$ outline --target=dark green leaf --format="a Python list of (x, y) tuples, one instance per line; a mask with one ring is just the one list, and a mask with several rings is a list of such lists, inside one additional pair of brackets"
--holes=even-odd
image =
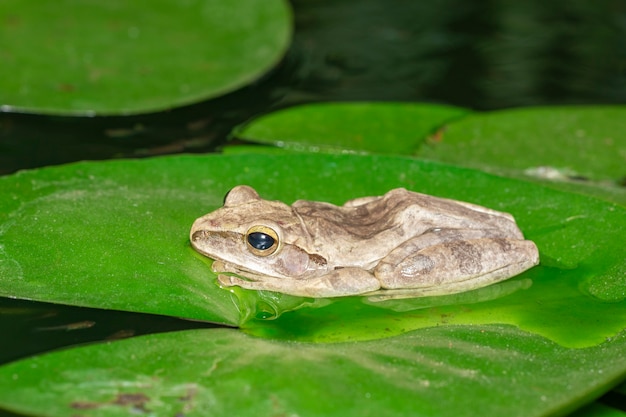
[(589, 194), (626, 205), (626, 188), (622, 185), (626, 177), (626, 131), (623, 127), (626, 116), (626, 106), (616, 106), (531, 108), (468, 114), (468, 110), (434, 105), (401, 103), (318, 103), (279, 111), (258, 118), (236, 131), (236, 135), (249, 141), (280, 146), (290, 149), (389, 153), (413, 155), (516, 177), (536, 180), (567, 191)]
[(153, 335), (58, 352), (17, 362), (0, 368), (0, 406), (28, 415), (45, 416), (116, 416), (142, 414), (165, 416), (247, 416), (306, 415), (342, 416), (475, 416), (478, 410), (485, 416), (531, 416), (562, 415), (597, 396), (623, 375), (626, 368), (626, 335), (622, 333), (610, 342), (588, 349), (567, 349), (539, 337), (522, 332), (512, 326), (449, 326), (426, 329), (383, 340), (356, 343), (314, 344), (265, 340), (247, 336), (235, 330), (190, 331)]
[(626, 175), (626, 131), (623, 124), (626, 119), (626, 106), (560, 107), (526, 108), (473, 114), (449, 124), (440, 140), (420, 149), (419, 155), (459, 165), (475, 167), (497, 167), (504, 171), (522, 171), (535, 167), (551, 167), (561, 171), (563, 175), (576, 175), (595, 180), (615, 180)]
[(626, 130), (623, 125), (626, 118), (626, 106), (571, 107), (526, 108), (474, 114), (449, 124), (437, 141), (430, 141), (419, 149), (418, 154), (423, 157), (468, 167), (472, 167), (519, 177), (524, 176), (547, 182), (562, 189), (591, 194), (626, 205), (626, 188), (620, 184), (626, 177)]
[(426, 137), (433, 133), (445, 123), (465, 115), (470, 110), (449, 106), (406, 103), (345, 103), (324, 103), (303, 105), (271, 113), (256, 119), (235, 131), (234, 135), (239, 138), (258, 143), (270, 144), (291, 149), (321, 150), (339, 152), (348, 150), (381, 153), (412, 154)]
[(126, 114), (161, 110), (205, 100), (239, 88), (260, 77), (279, 61), (287, 48), (291, 34), (291, 16), (288, 4), (283, 0), (194, 0), (188, 1), (148, 0), (130, 1), (110, 0), (102, 2), (71, 0), (60, 0), (52, 2), (35, 2), (20, 0), (5, 0), (0, 3), (0, 49), (3, 55), (0, 70), (0, 105), (6, 110), (56, 114)]

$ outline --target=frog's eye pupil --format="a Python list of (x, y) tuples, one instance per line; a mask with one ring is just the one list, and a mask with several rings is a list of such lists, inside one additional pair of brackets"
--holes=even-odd
[(248, 235), (248, 243), (255, 249), (263, 251), (271, 248), (275, 243), (275, 239), (267, 234), (260, 232), (253, 232)]
[(263, 225), (253, 225), (247, 232), (245, 237), (248, 248), (251, 253), (257, 256), (265, 257), (271, 255), (277, 251), (279, 247), (279, 237), (275, 230), (270, 227)]

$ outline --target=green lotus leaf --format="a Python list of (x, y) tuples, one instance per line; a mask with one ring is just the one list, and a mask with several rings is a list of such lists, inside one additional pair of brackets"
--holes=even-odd
[(535, 180), (563, 190), (588, 194), (626, 205), (626, 188), (619, 185), (626, 176), (626, 136), (622, 122), (626, 117), (626, 106), (616, 106), (525, 108), (490, 112), (473, 112), (459, 108), (426, 104), (394, 103), (318, 103), (280, 110), (255, 119), (235, 130), (235, 136), (250, 142), (274, 145), (288, 149), (388, 153), (412, 155), (515, 177)]
[[(250, 334), (294, 340), (335, 341), (387, 337), (413, 329), (450, 324), (508, 323), (549, 338), (567, 347), (593, 346), (626, 328), (625, 262), (621, 241), (626, 225), (626, 208), (587, 197), (558, 191), (521, 181), (493, 176), (478, 171), (400, 157), (315, 154), (264, 155), (242, 154), (227, 156), (211, 155), (80, 163), (23, 172), (0, 178), (0, 295), (74, 305), (161, 314), (242, 326)], [(509, 281), (465, 294), (417, 299), (378, 301), (362, 297), (345, 297), (337, 299), (310, 299), (269, 292), (219, 288), (209, 266), (211, 261), (192, 250), (187, 239), (192, 220), (220, 206), (225, 193), (236, 184), (252, 184), (264, 198), (290, 202), (301, 198), (341, 203), (356, 196), (380, 195), (392, 188), (402, 186), (425, 193), (472, 202), (512, 213), (527, 237), (535, 241), (540, 249), (541, 265)]]
[(341, 102), (308, 104), (285, 109), (264, 115), (236, 129), (233, 134), (237, 138), (257, 143), (269, 144), (296, 150), (343, 152), (350, 151), (401, 154), (412, 154), (426, 137), (433, 133), (445, 123), (467, 114), (469, 110), (452, 106), (408, 103), (362, 102)]
[(0, 367), (0, 407), (27, 415), (56, 417), (72, 415), (91, 416), (155, 415), (218, 416), (322, 415), (327, 416), (400, 415), (423, 416), (476, 416), (476, 411), (489, 416), (531, 416), (563, 415), (596, 397), (622, 377), (626, 368), (626, 336), (623, 332), (609, 342), (587, 349), (568, 349), (510, 326), (492, 325), (488, 326), (445, 326), (419, 330), (388, 339), (354, 343), (316, 344), (258, 339), (234, 330), (199, 330), (158, 334), (61, 351), (31, 358)]
[(76, 0), (61, 0), (53, 2), (33, 2), (21, 0), (7, 0), (0, 3), (0, 49), (3, 55), (0, 70), (0, 106), (5, 110), (65, 115), (126, 114), (163, 110), (212, 98), (242, 87), (262, 76), (282, 58), (289, 44), (291, 33), (291, 14), (288, 2), (281, 0), (203, 0), (181, 1), (159, 0), (88, 2)]
[(478, 168), (497, 167), (502, 171), (522, 171), (538, 167), (551, 167), (565, 176), (581, 176), (595, 180), (615, 181), (626, 174), (626, 132), (623, 128), (623, 121), (626, 116), (626, 106), (596, 106), (590, 107), (565, 106), (561, 107), (533, 107), (472, 114), (448, 124), (440, 139), (420, 148), (419, 155), (450, 163)]
[(473, 114), (449, 124), (436, 141), (429, 141), (419, 149), (418, 154), (422, 157), (463, 166), (520, 177), (532, 178), (569, 191), (582, 192), (626, 204), (626, 188), (619, 185), (626, 176), (626, 132), (623, 127), (623, 121), (626, 117), (626, 106), (565, 106), (561, 107), (546, 107), (524, 108)]

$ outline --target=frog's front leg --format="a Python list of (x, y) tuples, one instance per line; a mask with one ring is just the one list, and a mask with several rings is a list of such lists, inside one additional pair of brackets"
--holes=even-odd
[(414, 238), (402, 244), (379, 262), (374, 271), (375, 276), (380, 280), (382, 289), (416, 289), (416, 295), (443, 295), (476, 289), (512, 277), (537, 264), (539, 260), (537, 248), (532, 241), (498, 236), (498, 231), (486, 230), (436, 230)]
[(219, 275), (218, 280), (223, 286), (231, 286), (236, 285), (246, 289), (275, 291), (296, 296), (311, 297), (334, 297), (359, 294), (373, 291), (380, 288), (380, 283), (371, 272), (355, 267), (347, 267), (332, 271), (322, 276), (304, 279), (292, 279), (255, 275), (253, 281), (246, 280), (235, 276)]

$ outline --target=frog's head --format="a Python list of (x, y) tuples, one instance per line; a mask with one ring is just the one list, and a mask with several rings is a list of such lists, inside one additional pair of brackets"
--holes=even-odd
[(300, 218), (291, 207), (281, 202), (262, 200), (254, 189), (248, 186), (241, 185), (232, 189), (226, 196), (224, 206), (196, 220), (192, 226), (190, 234), (191, 243), (195, 250), (215, 260), (220, 260), (227, 264), (230, 272), (236, 272), (245, 277), (247, 272), (257, 275), (264, 275), (281, 278), (292, 279), (305, 278), (325, 268), (326, 262), (320, 255), (307, 253), (302, 247), (310, 247), (308, 234)]

